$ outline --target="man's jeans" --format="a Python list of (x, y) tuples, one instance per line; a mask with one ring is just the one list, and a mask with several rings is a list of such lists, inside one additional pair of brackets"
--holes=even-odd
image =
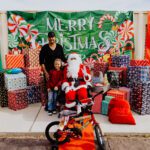
[(56, 110), (56, 104), (57, 92), (55, 91), (52, 91), (48, 92), (48, 111), (51, 111)]

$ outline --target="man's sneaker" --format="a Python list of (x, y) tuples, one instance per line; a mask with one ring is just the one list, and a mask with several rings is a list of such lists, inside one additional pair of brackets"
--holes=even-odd
[(48, 115), (52, 116), (51, 115), (53, 114), (52, 111), (48, 111)]
[(58, 112), (55, 110), (53, 110), (53, 114), (56, 114)]

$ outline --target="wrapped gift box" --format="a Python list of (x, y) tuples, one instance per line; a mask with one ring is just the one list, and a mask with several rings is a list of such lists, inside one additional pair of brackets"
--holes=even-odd
[(122, 70), (123, 71), (122, 75), (123, 77), (123, 81), (122, 81), (124, 86), (126, 86), (127, 82), (127, 67), (115, 67), (109, 66), (108, 70)]
[[(102, 94), (98, 95), (97, 97), (95, 97), (94, 101), (94, 105), (92, 107), (92, 112), (95, 113), (101, 113), (102, 97)], [(98, 94), (93, 92), (92, 95), (95, 96), (93, 95)]]
[(20, 90), (8, 91), (8, 106), (10, 109), (17, 110), (26, 108), (28, 106), (27, 95), (27, 90), (25, 89)]
[(5, 85), (4, 75), (4, 71), (0, 71), (0, 87), (4, 87)]
[(130, 60), (130, 66), (149, 66), (150, 64), (149, 65), (149, 60), (145, 59), (143, 60)]
[(40, 94), (41, 90), (40, 92), (40, 86), (28, 86), (27, 89), (27, 94), (28, 104), (37, 103), (41, 101), (41, 92)]
[(24, 68), (24, 55), (22, 54), (14, 55), (8, 54), (5, 56), (6, 62), (6, 67), (7, 69), (16, 68)]
[(129, 82), (144, 81), (142, 82), (149, 81), (150, 79), (150, 66), (129, 66), (128, 69), (127, 76), (128, 82)]
[(109, 82), (111, 87), (116, 88), (117, 88), (123, 85), (123, 71), (121, 70), (108, 70), (107, 73), (108, 82)]
[(125, 92), (126, 92), (126, 96), (128, 101), (130, 100), (130, 97), (131, 89), (126, 87), (119, 87), (119, 90)]
[(94, 62), (93, 73), (94, 71), (94, 76), (99, 76), (99, 72), (101, 71), (104, 75), (108, 69), (108, 63), (106, 62)]
[(47, 92), (46, 82), (43, 75), (41, 74), (40, 78), (41, 76), (40, 81), (40, 88), (41, 100), (42, 106), (46, 106), (45, 105), (47, 102), (48, 97)]
[(128, 55), (122, 55), (118, 56), (112, 56), (112, 66), (115, 67), (126, 67), (130, 65), (130, 56)]
[(103, 100), (102, 103), (102, 109), (101, 113), (104, 115), (108, 115), (108, 108), (110, 101), (111, 100)]
[(131, 109), (136, 112), (142, 115), (149, 114), (150, 114), (150, 81), (146, 81), (148, 82), (132, 82), (131, 86), (130, 84), (131, 90), (131, 97), (129, 102), (130, 102)]
[(26, 75), (23, 73), (19, 73), (17, 74), (5, 74), (5, 86), (7, 89), (8, 90), (12, 90), (25, 89), (27, 86), (27, 82)]
[(0, 106), (3, 107), (7, 107), (8, 105), (8, 100), (7, 89), (3, 87), (0, 87)]
[(29, 86), (32, 85), (39, 85), (40, 84), (41, 74), (41, 68), (40, 67), (37, 67), (33, 68), (25, 68), (25, 73), (27, 77), (27, 82)]
[(109, 101), (115, 97), (106, 95), (105, 98), (106, 101)]
[(107, 93), (108, 96), (113, 96), (114, 98), (121, 99), (126, 99), (126, 95), (127, 97), (126, 92), (115, 89), (111, 89), (113, 90), (109, 90)]
[(28, 67), (39, 67), (40, 66), (39, 61), (39, 53), (40, 51), (36, 49), (26, 49), (25, 51), (24, 49), (25, 59), (25, 66)]

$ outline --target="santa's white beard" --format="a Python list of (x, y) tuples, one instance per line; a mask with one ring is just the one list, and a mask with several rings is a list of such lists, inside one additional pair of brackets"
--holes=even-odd
[(68, 61), (68, 66), (67, 75), (68, 79), (70, 77), (74, 78), (78, 78), (78, 74), (80, 67), (80, 62), (75, 61), (77, 60), (73, 60), (69, 62)]

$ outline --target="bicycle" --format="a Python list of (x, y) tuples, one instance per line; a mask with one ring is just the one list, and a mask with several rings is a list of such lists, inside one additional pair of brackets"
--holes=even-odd
[[(104, 93), (101, 91), (95, 95), (94, 96), (84, 100), (82, 100), (82, 103), (77, 100), (77, 102), (76, 100), (77, 105), (80, 105), (81, 111), (81, 113), (77, 114), (76, 111), (69, 111), (72, 113), (65, 115), (64, 111), (60, 112), (60, 117), (66, 117), (67, 119), (63, 121), (63, 127), (61, 130), (61, 121), (55, 121), (48, 124), (46, 128), (45, 133), (46, 137), (50, 142), (51, 143), (56, 145), (63, 144), (70, 141), (70, 138), (77, 139), (78, 139), (82, 137), (82, 130), (87, 127), (89, 123), (91, 123), (94, 129), (97, 142), (99, 146), (100, 150), (105, 150), (105, 144), (104, 137), (103, 135), (100, 127), (94, 116), (93, 111), (92, 113), (91, 108), (94, 103), (94, 98), (100, 94)], [(66, 120), (66, 123), (64, 123), (65, 122)], [(69, 119), (68, 117), (69, 115)]]

